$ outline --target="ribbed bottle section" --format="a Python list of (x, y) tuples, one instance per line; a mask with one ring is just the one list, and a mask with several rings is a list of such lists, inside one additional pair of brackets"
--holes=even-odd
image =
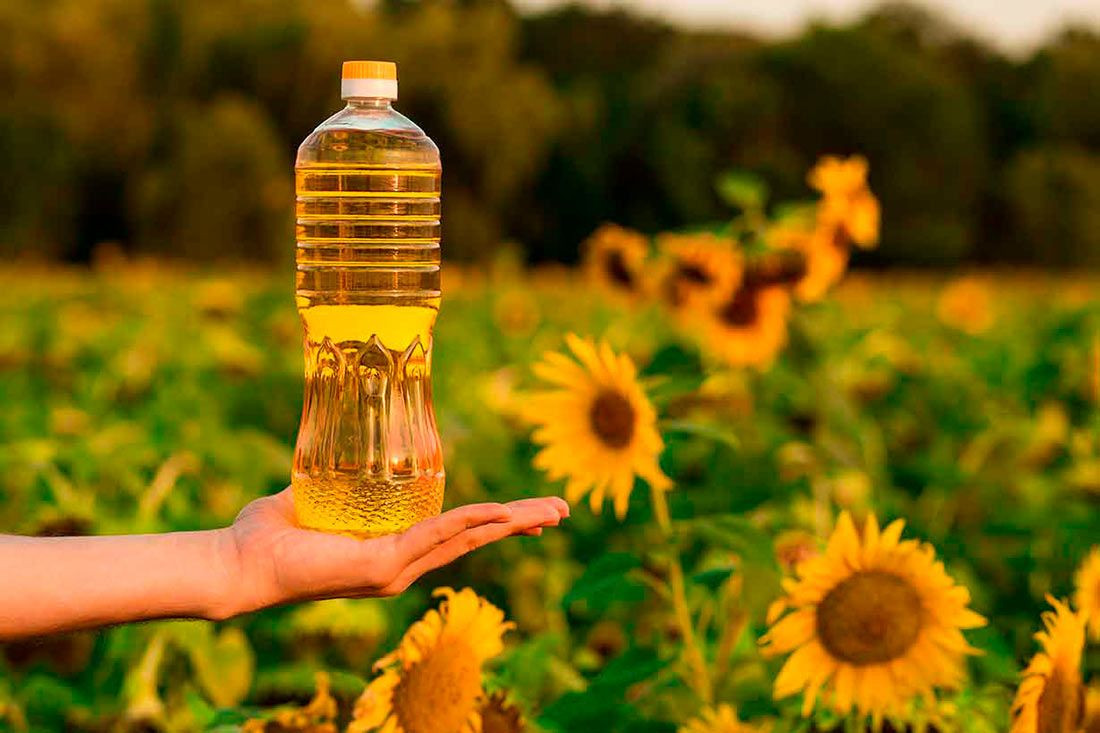
[(439, 297), (440, 233), (440, 173), (437, 167), (326, 166), (300, 167), (296, 170), (297, 293), (300, 307), (325, 304), (427, 303)]

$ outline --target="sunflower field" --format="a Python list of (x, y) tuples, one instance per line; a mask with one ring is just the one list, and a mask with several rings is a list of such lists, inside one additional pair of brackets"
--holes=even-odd
[[(447, 507), (561, 492), (573, 508), (561, 528), (492, 545), (434, 573), (394, 600), (331, 600), (278, 608), (220, 623), (170, 620), (0, 645), (0, 730), (329, 731), (404, 733), (719, 733), (874, 730), (1069, 733), (1100, 732), (1100, 280), (1091, 276), (982, 271), (959, 275), (846, 272), (852, 254), (877, 243), (880, 214), (863, 159), (826, 158), (809, 173), (806, 203), (771, 202), (761, 181), (731, 172), (718, 185), (733, 213), (729, 221), (651, 237), (608, 223), (582, 244), (582, 267), (524, 267), (517, 256), (499, 255), (486, 267), (447, 266), (433, 353), (435, 408), (446, 450)], [(104, 250), (90, 269), (24, 266), (0, 268), (0, 529), (41, 536), (167, 531), (225, 526), (248, 501), (287, 486), (302, 397), (301, 335), (290, 272), (200, 269), (124, 258)]]

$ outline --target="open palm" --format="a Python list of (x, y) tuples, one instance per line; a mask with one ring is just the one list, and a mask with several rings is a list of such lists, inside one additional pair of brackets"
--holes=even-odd
[(422, 575), (484, 545), (516, 534), (540, 534), (543, 527), (555, 526), (570, 513), (567, 504), (560, 498), (548, 497), (519, 500), (507, 504), (489, 503), (466, 505), (419, 523), (402, 533), (362, 540), (300, 528), (295, 521), (292, 491), (288, 488), (277, 494), (255, 500), (243, 509), (231, 528), (230, 562), (239, 569), (240, 595), (250, 609), (299, 600), (344, 597), (388, 596), (400, 593)]

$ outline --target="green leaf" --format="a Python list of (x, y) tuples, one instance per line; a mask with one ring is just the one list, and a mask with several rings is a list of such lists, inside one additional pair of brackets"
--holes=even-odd
[(188, 708), (195, 723), (202, 729), (206, 729), (213, 725), (218, 713), (203, 697), (189, 688), (185, 694), (185, 701)]
[(573, 733), (577, 731), (610, 731), (615, 729), (616, 724), (631, 713), (631, 707), (609, 695), (597, 692), (569, 692), (546, 707), (537, 720), (538, 725), (542, 728), (559, 733)]
[(598, 688), (608, 694), (622, 695), (629, 687), (650, 677), (667, 666), (667, 662), (659, 658), (653, 650), (635, 647), (628, 650), (609, 662), (593, 680), (590, 689)]
[(718, 590), (728, 579), (733, 572), (735, 568), (729, 565), (728, 567), (716, 568), (706, 570), (695, 573), (690, 577), (692, 582), (703, 586), (713, 592)]
[(698, 352), (686, 348), (677, 344), (670, 344), (660, 348), (641, 371), (641, 376), (661, 375), (665, 376), (678, 375), (702, 376), (702, 365)]
[(665, 420), (660, 422), (659, 426), (662, 434), (681, 434), (700, 437), (725, 445), (734, 450), (740, 448), (740, 442), (736, 435), (726, 427), (713, 423), (708, 423), (690, 420)]
[(629, 576), (630, 572), (640, 567), (640, 560), (634, 555), (627, 553), (607, 553), (592, 563), (564, 597), (562, 602), (564, 609), (579, 601), (584, 601), (591, 610), (604, 610), (612, 601), (622, 601), (635, 602), (645, 599), (645, 589), (641, 582)]
[(622, 733), (675, 733), (678, 729), (676, 724), (665, 721), (643, 719), (639, 718), (631, 721), (622, 728)]
[(736, 552), (747, 562), (774, 564), (772, 557), (772, 541), (768, 534), (741, 516), (730, 514), (721, 515), (690, 520), (685, 524), (696, 534), (712, 543)]
[(209, 643), (190, 649), (191, 660), (195, 670), (197, 680), (206, 695), (217, 707), (232, 707), (245, 698), (251, 686), (255, 667), (255, 659), (251, 648), (244, 634), (239, 628), (229, 627)]
[(716, 189), (719, 196), (728, 204), (742, 210), (759, 210), (763, 208), (768, 193), (766, 183), (758, 177), (750, 173), (742, 171), (730, 171), (720, 175), (716, 183)]

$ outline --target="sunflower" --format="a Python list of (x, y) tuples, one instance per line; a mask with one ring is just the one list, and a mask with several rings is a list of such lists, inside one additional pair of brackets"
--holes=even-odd
[(940, 294), (937, 301), (937, 316), (942, 323), (970, 335), (977, 335), (989, 330), (992, 326), (995, 319), (992, 294), (987, 283), (977, 277), (962, 277), (948, 284)]
[(514, 625), (504, 621), (504, 613), (468, 588), (456, 592), (449, 588), (440, 588), (432, 595), (444, 597), (438, 610), (430, 610), (407, 630), (397, 649), (377, 662), (374, 669), (383, 671), (367, 687), (356, 703), (348, 733), (362, 733), (380, 728), (383, 733), (480, 733), (481, 727), (480, 708), (484, 698), (481, 669), (484, 662), (503, 650), (502, 636)]
[(801, 270), (793, 280), (793, 286), (796, 297), (805, 302), (818, 302), (843, 276), (847, 268), (849, 257), (847, 241), (836, 227), (817, 226), (813, 228), (786, 224), (773, 227), (765, 237), (773, 249), (794, 251), (801, 255), (803, 262)]
[(1085, 693), (1080, 670), (1085, 637), (1084, 616), (1072, 611), (1067, 604), (1048, 597), (1048, 601), (1055, 610), (1043, 613), (1044, 630), (1034, 635), (1044, 649), (1035, 655), (1025, 670), (1012, 707), (1014, 718), (1011, 733), (1076, 733), (1082, 723)]
[(1085, 619), (1093, 639), (1100, 642), (1100, 546), (1095, 546), (1091, 551), (1075, 575), (1075, 606)]
[(656, 490), (666, 490), (672, 485), (657, 464), (664, 445), (656, 427), (656, 413), (637, 380), (636, 367), (628, 356), (615, 354), (606, 342), (600, 344), (569, 334), (565, 339), (577, 362), (562, 353), (548, 352), (534, 368), (534, 374), (554, 388), (530, 394), (521, 413), (525, 420), (536, 426), (533, 439), (543, 447), (534, 460), (535, 466), (546, 471), (552, 481), (567, 478), (565, 496), (572, 504), (589, 492), (592, 511), (599, 512), (605, 496), (611, 495), (617, 517), (624, 518), (636, 476), (642, 477)]
[(584, 243), (584, 267), (589, 277), (607, 291), (633, 300), (645, 293), (645, 266), (649, 251), (648, 239), (639, 232), (608, 223), (595, 230)]
[(742, 723), (738, 718), (736, 710), (727, 704), (721, 704), (715, 707), (706, 709), (697, 717), (689, 721), (679, 728), (678, 733), (764, 733), (767, 729)]
[(724, 299), (706, 310), (701, 320), (701, 335), (705, 349), (731, 366), (753, 366), (765, 368), (771, 364), (787, 341), (787, 322), (790, 309), (790, 294), (781, 285), (762, 286), (742, 286)]
[(830, 706), (842, 715), (854, 708), (879, 720), (886, 714), (898, 714), (918, 693), (931, 702), (936, 687), (954, 687), (962, 681), (964, 655), (977, 652), (965, 640), (960, 630), (982, 626), (986, 620), (968, 608), (970, 597), (966, 588), (955, 584), (935, 557), (933, 547), (914, 540), (899, 541), (904, 521), (897, 520), (881, 531), (875, 516), (869, 516), (861, 533), (848, 513), (842, 513), (823, 553), (798, 565), (797, 577), (783, 580), (784, 595), (768, 611), (769, 630), (761, 639), (765, 655), (791, 654), (773, 684), (777, 700), (804, 691), (802, 713), (808, 717), (821, 690), (825, 689)]
[(847, 239), (864, 248), (870, 248), (876, 245), (879, 236), (880, 210), (878, 201), (867, 186), (868, 162), (863, 156), (854, 156), (844, 159), (833, 156), (823, 156), (807, 176), (809, 185), (823, 194), (818, 206), (818, 222), (829, 228), (839, 229)]
[(709, 233), (687, 234), (668, 234), (658, 236), (658, 247), (666, 259), (667, 264), (661, 280), (660, 290), (667, 303), (676, 311), (682, 311), (698, 305), (715, 303), (736, 288), (743, 276), (743, 260), (732, 241)]

